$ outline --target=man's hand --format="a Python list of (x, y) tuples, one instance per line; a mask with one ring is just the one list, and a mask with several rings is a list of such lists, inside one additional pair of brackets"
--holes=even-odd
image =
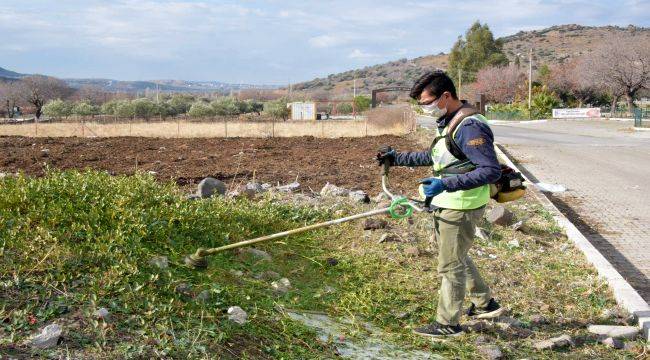
[(420, 183), (424, 185), (423, 186), (424, 193), (426, 197), (435, 197), (441, 193), (445, 190), (444, 185), (441, 179), (432, 177), (430, 178), (421, 179)]
[(379, 149), (379, 150), (376, 156), (376, 160), (377, 160), (380, 166), (384, 164), (384, 162), (388, 162), (389, 166), (393, 166), (395, 162), (396, 152), (392, 147), (388, 146), (384, 146)]

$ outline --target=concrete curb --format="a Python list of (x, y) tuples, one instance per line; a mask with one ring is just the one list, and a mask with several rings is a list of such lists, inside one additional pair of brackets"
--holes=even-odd
[[(638, 320), (638, 325), (643, 331), (643, 335), (646, 341), (650, 343), (650, 306), (593, 245), (588, 240), (576, 227), (569, 219), (565, 217), (553, 203), (538, 189), (533, 184), (522, 172), (522, 174), (531, 185), (527, 187), (546, 209), (551, 212), (558, 225), (565, 230), (567, 236), (583, 253), (587, 259), (597, 270), (599, 275), (604, 278), (608, 283), (618, 304), (635, 316)], [(498, 156), (502, 158), (507, 165), (520, 172), (519, 169), (497, 144), (495, 148)]]
[(649, 128), (634, 127), (632, 128), (636, 131), (640, 131), (642, 132), (646, 131), (650, 131), (650, 128)]

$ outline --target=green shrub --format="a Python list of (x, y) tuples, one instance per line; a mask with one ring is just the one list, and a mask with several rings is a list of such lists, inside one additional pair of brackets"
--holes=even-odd
[(369, 96), (363, 95), (359, 95), (354, 98), (355, 107), (357, 112), (361, 112), (365, 111), (369, 109), (371, 104), (371, 99)]
[(216, 113), (213, 107), (201, 101), (196, 101), (198, 102), (193, 103), (190, 108), (188, 112), (188, 115), (192, 117), (210, 117), (215, 115)]
[(227, 116), (232, 116), (240, 114), (240, 108), (238, 103), (236, 99), (232, 97), (221, 97), (211, 102), (210, 105), (213, 109), (216, 115)]
[(286, 120), (290, 114), (290, 110), (287, 106), (289, 101), (285, 98), (282, 98), (277, 100), (264, 103), (264, 112), (271, 116), (275, 118), (280, 119)]
[(353, 107), (351, 103), (341, 103), (336, 106), (336, 112), (339, 114), (345, 114), (345, 115), (354, 113), (353, 112)]
[(148, 119), (156, 114), (157, 108), (156, 104), (148, 98), (139, 98), (132, 101), (131, 103), (133, 107), (134, 116), (140, 118)]
[(135, 109), (131, 101), (127, 100), (121, 100), (116, 103), (114, 110), (114, 115), (119, 116), (117, 117), (130, 118), (135, 117)]
[(69, 103), (60, 99), (51, 100), (43, 106), (43, 113), (48, 116), (56, 118), (67, 117), (72, 114), (72, 105)]
[(90, 104), (86, 102), (79, 102), (75, 104), (74, 105), (72, 109), (73, 114), (80, 116), (90, 116), (99, 114), (100, 110), (97, 106)]

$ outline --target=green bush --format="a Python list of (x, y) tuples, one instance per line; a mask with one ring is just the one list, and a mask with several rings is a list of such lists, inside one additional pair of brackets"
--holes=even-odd
[(192, 104), (188, 112), (188, 115), (192, 117), (210, 117), (215, 115), (216, 113), (213, 107), (210, 106), (210, 104), (207, 104), (201, 101), (199, 101)]
[(75, 104), (74, 105), (72, 109), (73, 114), (80, 116), (90, 116), (99, 114), (100, 110), (97, 106), (90, 104), (86, 102), (79, 102)]
[(289, 101), (285, 98), (282, 98), (277, 100), (264, 103), (264, 112), (270, 116), (274, 117), (274, 118), (286, 120), (290, 114), (290, 110), (287, 106)]
[(190, 95), (178, 94), (174, 94), (168, 102), (174, 112), (169, 115), (174, 115), (185, 114), (190, 110), (191, 106), (196, 100), (194, 96)]
[(133, 108), (134, 116), (140, 118), (148, 119), (156, 114), (157, 109), (157, 105), (148, 98), (139, 98), (132, 101), (131, 104)]
[(236, 99), (232, 97), (221, 97), (211, 102), (210, 105), (213, 109), (216, 115), (225, 116), (232, 116), (240, 114), (240, 107)]
[(121, 100), (116, 103), (114, 110), (114, 115), (125, 118), (131, 118), (135, 117), (135, 109), (131, 101), (127, 100)]
[(552, 109), (559, 107), (560, 101), (554, 93), (547, 90), (544, 88), (532, 97), (531, 108), (531, 118), (535, 119), (550, 118), (552, 115)]
[(72, 114), (72, 105), (69, 103), (60, 99), (51, 100), (43, 106), (43, 113), (47, 116), (56, 118), (67, 117)]
[(100, 112), (100, 113), (106, 115), (117, 115), (116, 110), (120, 102), (117, 100), (111, 100), (101, 105)]
[(357, 112), (361, 112), (365, 111), (369, 109), (371, 105), (371, 99), (369, 96), (363, 95), (359, 95), (354, 98), (354, 102), (355, 106)]

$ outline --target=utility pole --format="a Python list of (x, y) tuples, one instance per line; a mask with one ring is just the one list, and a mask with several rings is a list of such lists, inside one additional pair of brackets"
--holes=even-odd
[(356, 77), (353, 81), (353, 98), (356, 98)]
[(156, 102), (158, 105), (159, 101), (159, 85), (160, 84), (156, 83)]
[(529, 80), (528, 99), (528, 105), (529, 113), (531, 108), (532, 90), (532, 46), (529, 50)]

